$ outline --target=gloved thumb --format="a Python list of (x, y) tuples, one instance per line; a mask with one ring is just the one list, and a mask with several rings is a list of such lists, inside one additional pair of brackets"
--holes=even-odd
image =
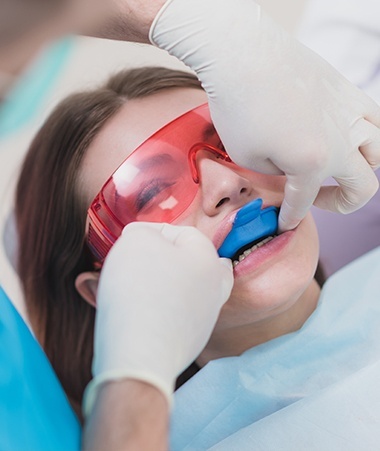
[(184, 241), (185, 241), (194, 236), (198, 236), (199, 232), (195, 228), (187, 226), (179, 226), (166, 223), (158, 223), (146, 222), (140, 221), (142, 222), (133, 222), (124, 227), (122, 235), (128, 234), (136, 230), (141, 231), (147, 233), (156, 233), (166, 240), (170, 243), (177, 245)]
[(233, 271), (232, 261), (227, 258), (219, 258), (219, 262), (221, 278), (222, 291), (221, 300), (221, 307), (229, 299), (233, 286), (234, 282)]
[(284, 192), (285, 195), (281, 207), (278, 220), (279, 227), (279, 231), (282, 232), (294, 229), (306, 215), (318, 194), (320, 187), (320, 181), (317, 179), (310, 176), (307, 182), (304, 177), (288, 176)]

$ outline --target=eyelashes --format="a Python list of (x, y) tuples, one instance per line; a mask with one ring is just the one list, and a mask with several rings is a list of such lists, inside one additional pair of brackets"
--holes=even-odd
[[(173, 186), (176, 182), (162, 180), (160, 179), (153, 179), (145, 186), (143, 188), (137, 195), (135, 201), (135, 207), (137, 212), (139, 212), (145, 208), (149, 207), (153, 204), (155, 199), (167, 189)], [(161, 195), (159, 200), (162, 201), (166, 196)]]

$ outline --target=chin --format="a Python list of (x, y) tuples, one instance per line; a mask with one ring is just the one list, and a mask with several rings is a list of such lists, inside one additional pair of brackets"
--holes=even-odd
[(295, 260), (292, 265), (291, 260), (279, 261), (268, 270), (262, 274), (258, 274), (254, 277), (236, 281), (230, 297), (222, 310), (218, 321), (217, 328), (225, 328), (241, 326), (268, 319), (286, 311), (294, 305), (307, 290), (313, 280), (318, 260), (304, 257), (305, 258)]

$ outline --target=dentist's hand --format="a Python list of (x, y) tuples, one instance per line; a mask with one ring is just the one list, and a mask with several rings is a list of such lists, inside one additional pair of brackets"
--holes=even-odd
[(176, 378), (200, 353), (208, 341), (222, 306), (229, 297), (233, 283), (232, 266), (230, 260), (220, 259), (211, 241), (195, 228), (174, 226), (166, 224), (134, 223), (127, 226), (111, 250), (103, 266), (98, 290), (93, 369), (94, 378), (86, 390), (84, 409), (86, 415), (90, 414), (100, 383), (128, 378), (144, 381), (156, 386), (170, 399), (173, 392)]
[[(306, 214), (313, 202), (319, 207), (343, 213), (352, 212), (364, 205), (378, 189), (378, 182), (372, 170), (380, 166), (380, 107), (345, 79), (325, 61), (297, 41), (271, 21), (253, 0), (172, 0), (167, 2), (152, 24), (150, 38), (152, 42), (176, 56), (195, 71), (208, 95), (213, 121), (230, 156), (237, 163), (248, 168), (269, 174), (286, 174), (287, 178), (284, 200), (280, 211), (279, 224), (281, 230), (293, 229)], [(333, 176), (340, 186), (319, 188), (328, 176)]]

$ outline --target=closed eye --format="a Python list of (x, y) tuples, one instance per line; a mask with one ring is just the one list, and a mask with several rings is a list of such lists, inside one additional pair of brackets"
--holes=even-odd
[[(169, 188), (175, 184), (175, 182), (158, 179), (152, 179), (137, 195), (135, 201), (135, 207), (138, 213), (144, 208), (151, 205), (156, 197), (165, 190)], [(162, 200), (161, 197), (160, 195), (160, 200)]]

